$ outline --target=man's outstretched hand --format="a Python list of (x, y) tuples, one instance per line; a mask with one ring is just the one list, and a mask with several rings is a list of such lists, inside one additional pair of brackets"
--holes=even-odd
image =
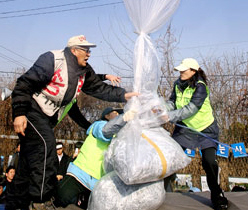
[(130, 97), (137, 96), (140, 94), (136, 92), (127, 92), (129, 93), (125, 93), (125, 99), (128, 101), (130, 99), (132, 98)]
[(121, 82), (121, 77), (113, 75), (108, 74), (104, 77), (108, 80), (111, 81), (112, 85), (115, 86), (119, 86), (119, 85)]

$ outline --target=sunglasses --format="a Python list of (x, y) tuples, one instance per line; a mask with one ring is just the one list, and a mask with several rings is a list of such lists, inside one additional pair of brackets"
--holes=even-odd
[(75, 48), (81, 50), (82, 50), (87, 53), (91, 53), (91, 50), (89, 49), (78, 47)]

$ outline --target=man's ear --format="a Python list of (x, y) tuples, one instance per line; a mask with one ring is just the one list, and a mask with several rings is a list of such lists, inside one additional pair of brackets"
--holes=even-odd
[(74, 48), (70, 48), (71, 53), (74, 55), (76, 55), (76, 49)]

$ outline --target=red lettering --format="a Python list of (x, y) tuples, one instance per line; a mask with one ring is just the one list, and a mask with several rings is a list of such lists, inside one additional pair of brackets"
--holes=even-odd
[(79, 83), (77, 91), (77, 96), (79, 94), (82, 87), (84, 83), (84, 77), (82, 76), (80, 76), (78, 83)]
[(56, 96), (59, 92), (59, 87), (50, 83), (49, 86), (55, 88), (55, 92), (51, 90), (50, 90), (47, 88), (43, 89), (46, 91), (50, 94)]
[[(66, 85), (62, 83), (63, 81), (63, 79), (60, 74), (61, 70), (62, 69), (59, 69), (55, 71), (51, 82), (48, 84), (46, 88), (43, 89), (48, 92), (50, 94), (56, 96), (59, 92), (59, 87), (63, 87)], [(55, 91), (50, 89), (49, 87), (51, 87), (55, 89)], [(59, 82), (56, 81), (58, 78)]]

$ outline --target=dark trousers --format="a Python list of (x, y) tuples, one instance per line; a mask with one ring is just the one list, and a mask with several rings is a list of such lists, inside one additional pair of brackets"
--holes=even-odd
[(211, 193), (211, 197), (215, 197), (219, 195), (222, 191), (218, 183), (218, 177), (219, 171), (218, 164), (216, 156), (216, 149), (211, 147), (203, 150), (201, 150), (202, 154), (202, 166), (206, 173), (206, 177), (209, 189), (210, 189)]
[[(210, 189), (211, 193), (211, 198), (217, 197), (222, 191), (218, 183), (218, 165), (216, 157), (216, 149), (212, 147), (210, 148), (208, 148), (201, 150), (202, 154), (202, 166), (206, 173), (206, 177), (209, 189)], [(173, 175), (170, 176), (165, 178), (164, 180), (165, 190), (168, 192), (172, 192), (171, 185), (170, 181), (173, 179)], [(184, 151), (187, 148), (183, 148)]]
[[(214, 197), (215, 197), (221, 193), (222, 191), (218, 183), (218, 175), (219, 171), (218, 164), (216, 156), (216, 149), (213, 147), (209, 147), (211, 148), (208, 148), (201, 150), (202, 154), (202, 165), (204, 170), (205, 170), (208, 186), (211, 192), (211, 196)], [(183, 148), (184, 150), (187, 148)]]
[(85, 187), (73, 177), (67, 174), (59, 184), (58, 186), (54, 204), (57, 206), (60, 206), (65, 207), (70, 204), (74, 204), (84, 209), (87, 209), (88, 201), (91, 191), (89, 190)]
[(57, 181), (56, 177), (57, 171), (58, 160), (57, 160), (55, 144), (56, 145), (54, 134), (48, 118), (41, 113), (34, 111), (29, 112), (27, 118), (31, 123), (28, 122), (27, 127), (25, 131), (25, 136), (19, 135), (21, 148), (17, 170), (12, 185), (7, 192), (7, 199), (6, 210), (10, 209), (13, 210), (18, 208), (25, 209), (30, 205), (30, 201), (39, 202), (44, 202), (48, 200), (52, 197)]
[[(206, 173), (206, 175), (208, 186), (211, 192), (211, 197), (215, 197), (219, 195), (222, 191), (218, 183), (218, 164), (216, 156), (216, 152), (217, 144), (209, 139), (197, 133), (187, 129), (177, 126), (172, 136), (175, 141), (177, 141), (182, 147), (184, 151), (186, 148), (196, 148), (194, 147), (203, 148), (201, 149), (202, 155), (202, 166)], [(217, 140), (219, 135), (219, 129), (216, 120), (211, 124), (211, 125), (202, 131), (201, 132), (210, 137)]]

